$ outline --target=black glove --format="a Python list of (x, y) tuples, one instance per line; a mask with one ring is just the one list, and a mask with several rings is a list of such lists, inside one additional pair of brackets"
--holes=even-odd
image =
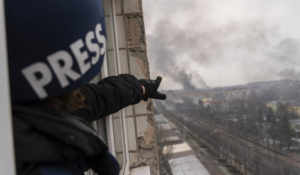
[(162, 79), (162, 78), (158, 76), (156, 80), (146, 79), (140, 79), (139, 81), (142, 86), (144, 86), (145, 90), (145, 93), (143, 99), (145, 101), (149, 98), (157, 99), (161, 99), (162, 100), (166, 99), (166, 95), (159, 92), (157, 90), (159, 86)]

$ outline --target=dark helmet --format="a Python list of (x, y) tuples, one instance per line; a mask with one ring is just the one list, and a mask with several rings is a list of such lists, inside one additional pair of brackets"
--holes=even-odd
[(64, 94), (82, 86), (88, 83), (100, 71), (106, 48), (106, 32), (103, 9), (101, 0), (25, 0), (9, 0), (5, 2), (7, 35), (9, 66), (12, 101), (29, 101), (43, 99), (49, 96), (56, 96)]

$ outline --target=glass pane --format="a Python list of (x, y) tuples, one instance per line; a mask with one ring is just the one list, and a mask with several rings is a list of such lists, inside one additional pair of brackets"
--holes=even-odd
[(97, 131), (100, 138), (107, 144), (107, 138), (106, 127), (106, 123), (104, 118), (102, 119), (101, 119), (97, 121), (96, 120), (97, 126)]
[(121, 123), (120, 113), (117, 113), (117, 114), (113, 116), (113, 130), (115, 135), (114, 136), (115, 147), (116, 157), (119, 163), (123, 166), (124, 160), (124, 152), (123, 137), (122, 130), (123, 132), (123, 127)]
[[(105, 15), (107, 34), (107, 55), (106, 53), (107, 58), (108, 76), (117, 75), (119, 74), (118, 67), (117, 68), (118, 63), (117, 58), (118, 60), (117, 54), (119, 54), (118, 50), (115, 49), (118, 48), (117, 43), (115, 42), (117, 31), (115, 28), (113, 19), (115, 14), (113, 14), (112, 9), (112, 4), (111, 0), (103, 0)], [(121, 168), (125, 167), (124, 166), (125, 159), (124, 144), (124, 139), (123, 130), (124, 130), (121, 117), (121, 113), (117, 113), (112, 115), (113, 121), (112, 120), (113, 134), (114, 138), (110, 138), (115, 140), (114, 141), (115, 151), (116, 158), (120, 164)]]

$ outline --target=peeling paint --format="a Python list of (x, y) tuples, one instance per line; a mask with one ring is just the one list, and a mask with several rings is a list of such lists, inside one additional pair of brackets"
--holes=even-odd
[[(129, 68), (129, 72), (134, 75), (138, 78), (150, 78), (149, 64), (147, 56), (146, 42), (142, 6), (142, 0), (131, 0), (127, 1), (123, 0), (122, 2), (124, 5), (122, 6), (124, 19), (126, 38), (127, 45), (126, 49), (128, 57)], [(134, 106), (134, 110), (130, 117), (134, 117), (134, 123), (136, 135), (137, 148), (130, 153), (130, 167), (134, 168), (142, 166), (150, 166), (151, 175), (159, 175), (159, 169), (158, 154), (156, 137), (155, 132), (153, 110), (153, 103), (151, 99), (146, 102), (142, 102), (142, 104), (136, 105)]]
[(144, 133), (145, 144), (151, 144), (149, 143), (153, 142), (154, 134), (155, 134), (155, 130), (153, 126), (149, 123), (147, 125), (147, 129)]
[(146, 47), (145, 37), (143, 20), (141, 15), (137, 14), (138, 15), (126, 15), (125, 20), (126, 31), (127, 39), (127, 47), (130, 48), (134, 48), (145, 49)]
[(145, 77), (150, 77), (149, 66), (149, 65), (146, 53), (141, 51), (131, 51), (131, 58), (133, 58), (136, 62), (140, 68), (142, 72)]

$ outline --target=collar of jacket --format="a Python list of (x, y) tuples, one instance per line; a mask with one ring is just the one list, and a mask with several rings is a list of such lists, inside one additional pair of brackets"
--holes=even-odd
[[(48, 106), (41, 103), (42, 104), (13, 104), (13, 117), (22, 120), (36, 131), (36, 133), (44, 136), (57, 146), (58, 149), (67, 150), (76, 150), (76, 157), (72, 152), (64, 151), (58, 151), (59, 156), (62, 161), (76, 159), (81, 158), (85, 158), (101, 153), (107, 150), (107, 146), (100, 140), (96, 133), (94, 129), (92, 128), (86, 123), (78, 119), (78, 117), (67, 114), (53, 109)], [(22, 135), (22, 132), (15, 132), (15, 138), (16, 139), (27, 139), (26, 135)], [(30, 148), (34, 149), (33, 145), (38, 144), (39, 143), (32, 143), (32, 145), (25, 145), (21, 146), (21, 148)], [(47, 151), (47, 147), (39, 149)], [(26, 160), (26, 156), (21, 159)], [(32, 161), (32, 156), (31, 158), (27, 158)], [(19, 128), (14, 128), (15, 131)], [(33, 156), (40, 156), (38, 155), (30, 155)], [(25, 142), (30, 144), (32, 142)], [(20, 148), (20, 146), (15, 148)], [(27, 150), (22, 150), (21, 152)]]

